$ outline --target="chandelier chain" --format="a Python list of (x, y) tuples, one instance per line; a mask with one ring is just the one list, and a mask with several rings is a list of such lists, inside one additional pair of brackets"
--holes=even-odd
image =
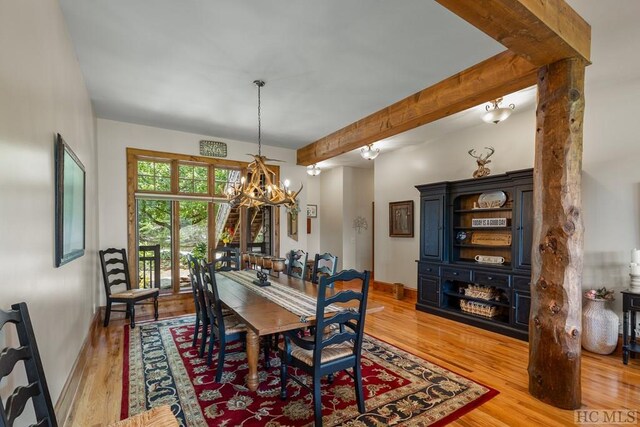
[(257, 83), (258, 89), (258, 154), (260, 157), (261, 153), (261, 86), (263, 86), (259, 83)]

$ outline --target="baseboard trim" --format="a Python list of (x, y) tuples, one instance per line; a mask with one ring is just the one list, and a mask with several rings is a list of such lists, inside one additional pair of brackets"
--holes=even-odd
[[(393, 294), (394, 288), (394, 283), (385, 282), (376, 280), (374, 279), (373, 288), (380, 291)], [(404, 299), (408, 299), (413, 301), (417, 301), (417, 289), (405, 287), (404, 288)]]
[(96, 329), (100, 323), (101, 315), (100, 317), (101, 310), (98, 309), (94, 315), (82, 346), (71, 371), (56, 403), (54, 409), (59, 426), (65, 425), (70, 414), (71, 409), (77, 393), (80, 388), (80, 385), (85, 375), (92, 351), (91, 338), (94, 334)]

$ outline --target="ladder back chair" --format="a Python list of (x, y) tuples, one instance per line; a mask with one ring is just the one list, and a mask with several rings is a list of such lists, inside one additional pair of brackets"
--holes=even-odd
[(209, 318), (204, 298), (201, 276), (200, 267), (201, 260), (189, 254), (187, 257), (189, 270), (190, 281), (194, 300), (194, 304), (196, 316), (193, 338), (192, 347), (195, 347), (197, 343), (198, 335), (201, 334), (201, 342), (199, 352), (199, 357), (203, 357), (207, 338), (208, 328), (210, 324)]
[(30, 398), (33, 405), (37, 422), (36, 426), (57, 427), (57, 422), (47, 384), (30, 318), (26, 302), (11, 305), (12, 310), (8, 312), (0, 310), (0, 330), (4, 329), (5, 323), (11, 323), (15, 325), (20, 346), (16, 348), (12, 347), (4, 348), (0, 354), (0, 381), (11, 373), (18, 362), (23, 361), (23, 365), (26, 371), (28, 386), (18, 386), (4, 403), (0, 398), (0, 425), (9, 427), (13, 426), (17, 418), (21, 415)]
[(240, 253), (239, 249), (230, 247), (224, 247), (217, 250), (216, 255), (221, 252), (222, 256), (215, 258), (215, 265), (216, 271), (237, 271), (241, 269), (241, 262)]
[[(159, 289), (155, 288), (151, 289), (132, 288), (129, 273), (128, 263), (125, 249), (119, 249), (111, 248), (99, 251), (107, 302), (104, 323), (105, 328), (109, 323), (111, 311), (120, 311), (126, 313), (126, 317), (130, 317), (130, 324), (131, 328), (135, 328), (135, 305), (141, 301), (149, 299), (153, 299), (152, 303), (154, 306), (154, 319), (158, 320), (158, 301)], [(113, 302), (126, 304), (126, 310), (116, 310), (111, 307)], [(117, 292), (113, 293), (111, 287), (125, 284), (125, 289)]]
[[(215, 381), (220, 383), (222, 378), (227, 343), (246, 339), (246, 326), (236, 314), (231, 313), (227, 314), (229, 311), (220, 300), (215, 274), (215, 267), (213, 263), (207, 264), (203, 261), (201, 262), (202, 284), (204, 291), (205, 302), (211, 323), (207, 364), (211, 366), (214, 345), (217, 339), (219, 347)], [(269, 367), (269, 346), (265, 344), (265, 366)], [(240, 351), (245, 351), (244, 346)]]
[(336, 274), (337, 267), (338, 263), (338, 257), (334, 256), (329, 253), (325, 253), (321, 255), (317, 253), (315, 256), (311, 279), (312, 283), (317, 284), (319, 283), (319, 276), (331, 276)]
[(215, 276), (215, 263), (207, 264), (203, 260), (201, 264), (202, 282), (204, 298), (207, 311), (211, 324), (207, 360), (207, 364), (211, 366), (214, 345), (217, 339), (219, 347), (215, 381), (220, 383), (222, 376), (227, 343), (233, 341), (244, 340), (246, 336), (246, 326), (237, 316), (233, 314), (225, 316), (223, 312), (223, 305), (220, 299)]
[[(296, 331), (284, 332), (284, 342), (280, 343), (281, 355), (281, 397), (284, 401), (287, 397), (286, 390), (287, 376), (312, 392), (316, 427), (322, 425), (322, 413), (320, 381), (322, 377), (343, 370), (354, 379), (359, 412), (365, 412), (361, 367), (361, 354), (370, 274), (367, 270), (361, 273), (354, 270), (345, 270), (333, 276), (320, 278), (316, 316), (315, 335), (300, 337)], [(360, 281), (361, 285), (359, 290), (343, 290), (331, 296), (326, 295), (327, 289), (332, 288), (335, 281)], [(288, 366), (296, 367), (312, 376), (312, 389), (304, 381), (288, 373)], [(351, 308), (325, 315), (325, 310), (330, 304), (357, 303), (357, 308)], [(348, 368), (352, 369), (353, 373), (349, 373)]]
[(287, 275), (304, 280), (306, 276), (307, 260), (308, 254), (302, 250), (293, 251), (293, 250), (288, 253), (288, 264)]
[[(26, 371), (28, 385), (16, 387), (4, 402), (0, 398), (0, 426), (9, 427), (25, 425), (25, 420), (19, 420), (30, 398), (32, 400), (36, 421), (35, 427), (57, 427), (58, 425), (41, 361), (34, 332), (26, 303), (22, 302), (11, 306), (12, 310), (7, 312), (0, 310), (0, 330), (4, 331), (4, 326), (8, 323), (14, 323), (20, 346), (4, 348), (0, 354), (0, 382), (13, 372), (18, 372), (15, 368), (21, 360)], [(179, 425), (169, 405), (162, 405), (113, 424), (118, 427), (151, 426), (178, 427)]]
[(147, 245), (139, 246), (138, 251), (138, 259), (140, 280), (144, 288), (161, 288), (160, 257), (160, 244), (156, 245)]

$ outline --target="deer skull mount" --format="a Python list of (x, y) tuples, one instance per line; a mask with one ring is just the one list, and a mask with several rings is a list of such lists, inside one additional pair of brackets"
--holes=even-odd
[(495, 151), (493, 147), (484, 147), (489, 151), (483, 158), (483, 155), (476, 155), (474, 148), (468, 151), (469, 155), (475, 158), (478, 166), (478, 168), (473, 174), (473, 178), (479, 178), (484, 177), (489, 175), (491, 171), (486, 165), (492, 161), (488, 159)]

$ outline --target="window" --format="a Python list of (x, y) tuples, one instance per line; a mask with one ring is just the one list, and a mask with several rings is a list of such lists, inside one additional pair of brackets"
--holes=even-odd
[(209, 166), (203, 166), (179, 164), (178, 169), (178, 187), (180, 193), (197, 194), (209, 194), (208, 177)]
[(240, 170), (236, 169), (215, 168), (215, 195), (225, 195), (227, 189), (231, 185), (236, 183), (240, 181), (241, 177), (239, 176), (241, 175)]
[[(248, 163), (221, 159), (141, 150), (127, 148), (127, 181), (137, 184), (128, 186), (128, 251), (130, 255), (131, 275), (133, 282), (145, 274), (138, 267), (139, 246), (160, 245), (160, 288), (165, 292), (178, 292), (190, 289), (188, 270), (186, 260), (188, 254), (211, 260), (220, 246), (231, 246), (246, 251), (274, 254), (277, 246), (279, 230), (272, 227), (276, 212), (270, 207), (258, 209), (233, 208), (227, 203), (226, 192), (230, 185), (240, 182), (241, 173)], [(223, 239), (224, 230), (231, 231), (231, 240)]]
[(137, 162), (138, 190), (158, 192), (171, 192), (171, 163), (167, 162), (151, 161), (141, 160)]

